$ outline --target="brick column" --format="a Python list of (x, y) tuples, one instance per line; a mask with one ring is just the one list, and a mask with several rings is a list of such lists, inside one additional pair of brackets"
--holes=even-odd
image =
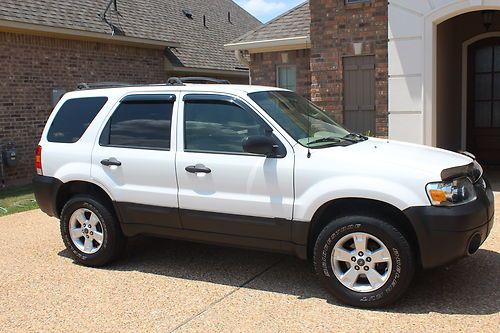
[[(343, 123), (343, 56), (374, 55), (376, 64), (375, 72), (376, 78), (376, 135), (384, 137), (388, 136), (388, 42), (388, 4), (386, 0), (372, 0), (365, 3), (351, 4), (346, 5), (344, 0), (310, 0), (311, 22), (311, 97), (312, 101), (334, 115), (337, 121)], [(354, 43), (362, 43), (361, 54), (355, 54)]]

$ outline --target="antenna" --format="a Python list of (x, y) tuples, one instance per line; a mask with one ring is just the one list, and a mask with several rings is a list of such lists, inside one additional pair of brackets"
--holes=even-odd
[(125, 33), (123, 30), (112, 23), (107, 19), (107, 14), (112, 4), (114, 5), (114, 11), (118, 16), (118, 22), (120, 26), (119, 19), (119, 17), (123, 17), (119, 11), (118, 12), (117, 4), (117, 0), (110, 0), (103, 13), (98, 15), (104, 23), (105, 23), (110, 27), (112, 31), (112, 35), (125, 35)]
[(308, 121), (307, 138), (308, 138), (307, 143), (307, 147), (308, 149), (307, 154), (307, 158), (309, 158), (311, 157), (310, 142), (310, 137), (311, 123), (311, 119), (310, 112), (308, 112), (307, 117)]

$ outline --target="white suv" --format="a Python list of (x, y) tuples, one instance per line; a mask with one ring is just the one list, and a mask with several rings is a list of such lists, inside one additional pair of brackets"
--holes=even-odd
[(79, 90), (65, 94), (49, 118), (37, 149), (34, 184), (38, 205), (48, 215), (58, 217), (64, 243), (77, 262), (90, 266), (104, 265), (117, 257), (123, 249), (127, 237), (144, 234), (294, 254), (303, 259), (312, 258), (318, 276), (338, 299), (351, 305), (369, 307), (386, 305), (398, 299), (408, 286), (417, 268), (431, 268), (474, 253), (484, 241), (492, 228), (494, 211), (493, 195), (479, 165), (472, 156), (419, 145), (371, 138), (348, 132), (312, 103), (290, 91), (271, 87), (218, 84), (187, 84), (172, 79), (170, 84), (162, 85)]

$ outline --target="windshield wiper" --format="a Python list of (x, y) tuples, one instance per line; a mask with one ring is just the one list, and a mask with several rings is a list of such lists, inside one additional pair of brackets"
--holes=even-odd
[(353, 133), (355, 132), (351, 133), (350, 133), (343, 137), (344, 139), (348, 139), (355, 140), (356, 142), (360, 141), (364, 141), (368, 140), (368, 137), (364, 135), (357, 133)]
[(342, 144), (351, 143), (355, 142), (354, 141), (349, 139), (336, 137), (324, 137), (322, 138), (321, 138), (308, 142), (308, 146), (311, 146), (309, 145), (319, 143), (326, 142), (330, 142)]

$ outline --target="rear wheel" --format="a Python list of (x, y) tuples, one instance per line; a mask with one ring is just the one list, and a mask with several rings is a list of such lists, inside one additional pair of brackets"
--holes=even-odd
[(69, 200), (62, 209), (60, 224), (61, 234), (65, 245), (75, 260), (79, 263), (88, 266), (101, 266), (106, 264), (117, 258), (122, 252), (125, 246), (125, 239), (112, 212), (105, 206), (91, 196), (77, 196)]
[(344, 303), (359, 307), (375, 307), (384, 306), (394, 302), (402, 295), (409, 285), (413, 277), (415, 269), (415, 263), (414, 256), (408, 242), (402, 233), (391, 225), (380, 219), (367, 216), (346, 216), (334, 220), (323, 229), (316, 241), (314, 252), (314, 263), (316, 272), (327, 288), (334, 296)]

